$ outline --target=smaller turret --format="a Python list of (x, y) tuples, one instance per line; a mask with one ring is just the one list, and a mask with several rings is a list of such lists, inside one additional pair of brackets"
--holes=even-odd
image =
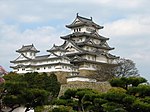
[(68, 52), (68, 51), (64, 49), (60, 46), (56, 46), (55, 43), (52, 48), (49, 50), (46, 51), (49, 52), (58, 56), (62, 56), (63, 55), (67, 52)]
[(34, 58), (36, 55), (36, 53), (40, 52), (35, 48), (33, 44), (31, 45), (24, 45), (26, 46), (23, 45), (21, 49), (15, 51), (19, 53), (20, 53), (25, 56), (29, 58)]

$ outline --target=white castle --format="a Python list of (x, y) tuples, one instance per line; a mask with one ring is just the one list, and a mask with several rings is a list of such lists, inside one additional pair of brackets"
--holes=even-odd
[(48, 54), (40, 56), (37, 56), (37, 53), (41, 51), (36, 49), (34, 45), (24, 45), (19, 49), (15, 51), (19, 53), (20, 54), (18, 58), (10, 62), (14, 65), (10, 67), (13, 68), (13, 71), (18, 73), (37, 72), (56, 72), (60, 71), (63, 72), (67, 72), (72, 76), (74, 77), (79, 75), (79, 71), (82, 70), (96, 70), (98, 65), (102, 65), (106, 64), (111, 65), (116, 64), (116, 59), (118, 59), (119, 58), (109, 53), (109, 51), (114, 49), (115, 48), (111, 48), (106, 41), (110, 39), (105, 37), (104, 37), (99, 34), (99, 30), (104, 28), (101, 26), (95, 23), (92, 19), (93, 18), (87, 19), (89, 18), (82, 17), (77, 14), (76, 18), (75, 19), (70, 25), (66, 25), (67, 28), (71, 29), (71, 34), (64, 36), (59, 37), (64, 40), (63, 44), (59, 46), (57, 46), (54, 44), (52, 48), (48, 50), (47, 49)]

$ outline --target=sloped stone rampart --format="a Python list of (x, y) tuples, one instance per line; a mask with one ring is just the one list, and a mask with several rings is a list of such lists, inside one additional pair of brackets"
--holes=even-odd
[[(66, 84), (67, 82), (66, 77), (70, 76), (69, 75), (69, 73), (67, 72), (53, 72), (57, 77), (58, 81), (62, 84)], [(52, 73), (47, 73), (50, 75)]]
[(94, 70), (79, 70), (79, 74), (82, 76), (87, 76), (91, 77), (92, 75), (96, 74), (96, 71)]
[(111, 84), (110, 86), (109, 82), (84, 82), (76, 81), (74, 82), (70, 82), (66, 84), (61, 85), (59, 96), (63, 95), (66, 90), (69, 89), (77, 89), (82, 88), (80, 89), (85, 88), (92, 89), (96, 90), (100, 92), (106, 92), (111, 88)]

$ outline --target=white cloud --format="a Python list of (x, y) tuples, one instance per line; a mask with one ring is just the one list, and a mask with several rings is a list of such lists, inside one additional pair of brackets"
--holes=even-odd
[(122, 19), (106, 24), (105, 25), (105, 29), (106, 27), (105, 31), (107, 31), (109, 35), (112, 35), (118, 37), (122, 38), (120, 37), (124, 36), (135, 36), (135, 35), (137, 36), (142, 35), (140, 36), (145, 35), (150, 35), (149, 28), (150, 30), (150, 25), (146, 24), (148, 23), (149, 20), (150, 22), (150, 16), (148, 17), (144, 17), (126, 18)]
[(13, 25), (1, 24), (0, 27), (2, 30), (0, 32), (0, 38), (1, 36), (0, 45), (0, 61), (8, 70), (9, 68), (8, 64), (9, 65), (10, 65), (9, 61), (13, 60), (18, 57), (16, 56), (19, 54), (15, 53), (15, 50), (19, 49), (22, 45), (26, 45), (31, 44), (33, 43), (37, 49), (41, 51), (41, 53), (46, 53), (46, 50), (50, 49), (51, 47), (54, 43), (59, 44), (61, 43), (62, 45), (62, 42), (59, 37), (61, 35), (61, 31), (60, 33), (56, 31), (56, 29), (50, 26), (47, 26), (39, 27), (35, 29), (26, 29), (26, 30), (22, 32), (19, 30), (19, 26)]
[(147, 62), (150, 58), (150, 53), (149, 52), (145, 53), (147, 52), (141, 52), (143, 51), (139, 52), (138, 52), (130, 56), (130, 57), (136, 59), (134, 60), (138, 60), (138, 62), (142, 62), (140, 63)]
[(41, 20), (41, 18), (36, 16), (28, 15), (23, 15), (19, 17), (19, 20), (22, 22), (26, 22), (24, 23), (28, 22), (26, 23), (34, 22), (32, 23), (36, 22), (40, 22)]

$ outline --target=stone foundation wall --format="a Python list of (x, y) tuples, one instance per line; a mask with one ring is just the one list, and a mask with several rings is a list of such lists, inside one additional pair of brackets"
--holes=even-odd
[[(70, 75), (69, 74), (68, 72), (53, 72), (57, 77), (58, 81), (62, 84), (66, 84), (67, 82), (66, 77)], [(50, 75), (52, 73), (47, 73)]]
[(96, 74), (96, 71), (92, 70), (79, 70), (79, 74), (82, 76), (87, 76), (91, 77), (92, 75)]
[(92, 89), (96, 90), (100, 92), (106, 92), (111, 88), (111, 84), (110, 86), (109, 82), (83, 82), (77, 81), (75, 82), (70, 82), (66, 84), (61, 85), (59, 96), (63, 95), (66, 90), (69, 89), (77, 89), (82, 88), (80, 89), (85, 88)]
[[(57, 77), (58, 81), (62, 84), (66, 84), (67, 82), (67, 81), (66, 77), (71, 75), (69, 74), (71, 73), (65, 72), (53, 72)], [(80, 70), (79, 73), (79, 75), (84, 76), (90, 77), (95, 74), (95, 71), (91, 70)], [(48, 73), (49, 75), (52, 73)]]
[[(67, 81), (66, 77), (70, 76), (70, 73), (66, 72), (60, 72), (62, 71), (58, 72), (53, 72), (57, 77), (58, 81), (62, 84), (66, 84), (67, 82)], [(96, 74), (96, 71), (92, 70), (80, 70), (79, 73), (79, 75), (84, 76), (86, 76), (90, 78), (92, 77), (92, 75)], [(49, 75), (52, 73), (48, 73)]]

